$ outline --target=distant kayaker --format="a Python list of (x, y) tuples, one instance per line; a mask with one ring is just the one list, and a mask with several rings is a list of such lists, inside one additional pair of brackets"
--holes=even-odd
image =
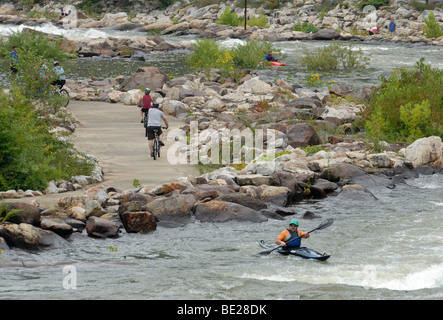
[[(282, 231), (275, 242), (278, 245), (285, 247), (287, 246), (288, 248), (299, 247), (301, 246), (301, 238), (309, 238), (309, 233), (300, 231), (298, 229), (299, 224), (297, 220), (292, 220), (289, 224), (289, 229)], [(296, 239), (297, 240), (292, 241), (290, 240), (295, 239)], [(297, 239), (296, 238), (298, 237), (301, 237)]]
[(266, 55), (264, 60), (269, 61), (279, 61), (272, 55), (272, 51), (269, 51), (268, 55)]

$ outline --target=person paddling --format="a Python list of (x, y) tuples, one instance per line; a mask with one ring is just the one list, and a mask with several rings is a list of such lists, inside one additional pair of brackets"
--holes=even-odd
[(269, 51), (268, 55), (266, 55), (264, 60), (269, 61), (279, 61), (272, 55), (272, 51)]
[[(299, 224), (297, 220), (292, 220), (289, 224), (289, 229), (287, 229), (281, 232), (275, 242), (276, 244), (281, 246), (285, 248), (286, 249), (297, 248), (301, 246), (301, 238), (309, 238), (310, 236), (308, 232), (303, 232), (298, 230), (298, 228)], [(296, 240), (292, 241), (290, 241), (294, 239)], [(297, 239), (295, 238), (300, 237)]]

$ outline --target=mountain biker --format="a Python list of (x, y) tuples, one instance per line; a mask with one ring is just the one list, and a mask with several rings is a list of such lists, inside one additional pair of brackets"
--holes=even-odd
[(138, 104), (139, 108), (141, 106), (140, 114), (142, 118), (141, 121), (142, 124), (143, 122), (143, 113), (148, 111), (151, 108), (152, 98), (150, 95), (151, 89), (147, 88), (145, 88), (145, 94), (140, 100)]
[(154, 102), (148, 112), (148, 125), (147, 130), (148, 136), (148, 140), (151, 158), (154, 156), (153, 151), (153, 141), (155, 137), (153, 130), (158, 129), (159, 141), (160, 146), (165, 146), (161, 139), (162, 135), (161, 124), (161, 120), (162, 118), (166, 126), (165, 129), (168, 129), (169, 125), (163, 112), (159, 108), (159, 102)]
[(54, 72), (57, 79), (50, 84), (59, 86), (60, 90), (65, 85), (66, 81), (66, 75), (64, 70), (63, 67), (60, 66), (58, 61), (55, 61), (54, 64)]

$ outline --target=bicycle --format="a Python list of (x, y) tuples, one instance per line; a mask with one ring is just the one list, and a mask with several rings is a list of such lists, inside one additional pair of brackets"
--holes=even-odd
[(150, 110), (145, 110), (147, 111), (143, 111), (143, 123), (145, 130), (145, 137), (148, 137), (148, 111)]
[[(158, 129), (154, 129), (153, 131), (154, 135), (153, 146), (153, 157), (155, 161), (158, 158), (160, 158), (160, 144), (158, 132)], [(161, 127), (162, 129), (166, 129), (166, 127)]]
[(69, 92), (65, 89), (52, 85), (50, 91), (51, 95), (55, 97), (55, 107), (57, 111), (60, 107), (67, 107), (70, 101)]
[(66, 108), (68, 105), (70, 101), (70, 98), (69, 93), (66, 89), (60, 88), (62, 89), (56, 89), (54, 93), (56, 95), (60, 96), (62, 100), (62, 106)]

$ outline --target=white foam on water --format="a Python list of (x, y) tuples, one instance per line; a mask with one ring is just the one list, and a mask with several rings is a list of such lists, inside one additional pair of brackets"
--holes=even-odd
[(399, 271), (402, 268), (398, 266), (391, 266), (391, 267), (371, 265), (361, 266), (356, 265), (342, 266), (326, 266), (325, 268), (303, 269), (295, 268), (298, 270), (293, 272), (283, 271), (275, 271), (271, 274), (264, 274), (245, 272), (239, 278), (278, 282), (299, 282), (317, 285), (325, 285), (332, 284), (356, 286), (362, 287), (366, 289), (386, 289), (396, 291), (410, 291), (431, 288), (436, 288), (443, 287), (443, 264), (436, 264), (428, 267), (422, 270), (417, 270), (421, 267), (416, 266), (414, 271), (406, 267)]
[(443, 286), (443, 264), (438, 265), (433, 265), (423, 270), (415, 272), (402, 276), (398, 278), (383, 282), (377, 283), (375, 284), (374, 288), (384, 288), (392, 290), (404, 290), (408, 291), (413, 290), (417, 290), (429, 288), (437, 288)]

